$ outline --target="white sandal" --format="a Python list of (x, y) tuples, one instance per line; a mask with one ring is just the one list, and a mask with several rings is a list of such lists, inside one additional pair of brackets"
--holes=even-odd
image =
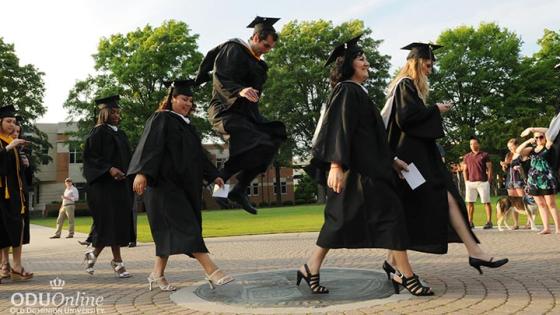
[(85, 253), (84, 261), (86, 264), (86, 272), (91, 275), (95, 274), (94, 273), (94, 268), (93, 268), (96, 262), (97, 258), (94, 253), (94, 249), (93, 248), (88, 250)]
[(123, 262), (115, 262), (113, 259), (111, 262), (111, 266), (113, 269), (115, 273), (115, 277), (120, 278), (128, 278), (132, 276), (126, 270)]
[(226, 275), (225, 275), (221, 278), (217, 280), (212, 279), (217, 273), (221, 271), (218, 267), (211, 275), (205, 274), (206, 279), (209, 283), (211, 290), (215, 289), (215, 286), (222, 286), (231, 282), (235, 280), (232, 276)]
[(154, 283), (159, 287), (161, 291), (169, 292), (172, 291), (176, 291), (177, 288), (169, 283), (167, 283), (167, 285), (162, 284), (162, 280), (163, 280), (167, 281), (164, 276), (156, 277), (155, 278), (152, 272), (148, 277), (147, 279), (149, 283), (149, 291), (152, 291), (153, 285)]

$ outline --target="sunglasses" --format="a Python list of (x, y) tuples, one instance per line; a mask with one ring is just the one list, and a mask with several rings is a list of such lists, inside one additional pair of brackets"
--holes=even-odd
[(540, 140), (544, 139), (544, 136), (540, 135), (542, 136), (535, 136), (534, 139), (536, 140)]

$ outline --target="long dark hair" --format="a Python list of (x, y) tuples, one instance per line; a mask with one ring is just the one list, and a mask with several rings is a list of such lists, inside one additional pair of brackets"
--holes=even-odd
[(349, 79), (353, 76), (355, 71), (353, 67), (353, 63), (354, 59), (364, 54), (363, 50), (360, 49), (345, 55), (341, 56), (336, 59), (335, 64), (330, 73), (330, 80), (331, 88), (334, 88), (338, 83)]
[[(175, 89), (176, 88), (170, 87), (169, 90), (168, 94), (164, 97), (158, 106), (159, 107), (155, 110), (158, 111), (172, 110), (172, 98), (182, 94)], [(193, 99), (192, 104), (192, 106), (190, 111), (189, 114), (193, 112), (196, 108), (196, 106)]]

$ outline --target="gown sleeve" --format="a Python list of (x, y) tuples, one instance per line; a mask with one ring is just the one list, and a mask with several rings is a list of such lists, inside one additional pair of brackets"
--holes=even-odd
[(239, 92), (248, 86), (243, 86), (242, 82), (241, 75), (247, 71), (245, 63), (243, 61), (249, 57), (244, 47), (236, 43), (228, 43), (221, 49), (216, 58), (214, 72), (214, 91), (219, 94), (220, 98), (227, 107), (228, 108), (232, 106), (239, 97)]
[(113, 149), (113, 145), (107, 140), (108, 134), (103, 129), (103, 125), (93, 128), (86, 140), (83, 158), (84, 156), (84, 176), (89, 183), (91, 183), (103, 176), (111, 169), (112, 165), (111, 161), (107, 157), (111, 156)]
[(202, 152), (202, 161), (203, 175), (203, 179), (209, 184), (211, 183), (219, 176), (218, 171), (214, 165), (210, 160), (208, 157), (208, 153), (204, 150)]
[(399, 127), (408, 135), (421, 138), (433, 139), (442, 138), (444, 134), (441, 115), (438, 108), (434, 105), (426, 107), (423, 101), (419, 96), (413, 82), (409, 79), (405, 79), (396, 87), (394, 101), (396, 106), (395, 111), (395, 120)]
[(323, 164), (321, 168), (327, 168), (331, 162), (341, 163), (344, 169), (350, 168), (350, 155), (353, 135), (358, 119), (357, 111), (353, 108), (352, 104), (359, 104), (358, 93), (345, 83), (337, 85), (334, 90), (327, 104), (312, 150), (312, 157), (316, 164)]
[(143, 133), (135, 150), (132, 157), (128, 172), (128, 175), (142, 174), (148, 177), (148, 181), (152, 181), (156, 180), (163, 157), (165, 140), (166, 138), (166, 121), (164, 112), (157, 112), (150, 117), (146, 123)]

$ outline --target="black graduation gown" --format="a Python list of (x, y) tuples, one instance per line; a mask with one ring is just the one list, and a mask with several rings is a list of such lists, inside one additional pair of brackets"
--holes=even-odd
[(131, 152), (128, 138), (122, 130), (115, 131), (107, 125), (103, 124), (93, 128), (86, 140), (83, 157), (83, 173), (87, 183), (88, 205), (92, 215), (94, 228), (91, 233), (91, 239), (93, 247), (108, 246), (127, 246), (131, 239), (132, 232), (132, 187), (129, 179), (117, 181), (109, 173), (110, 167), (115, 167), (122, 171), (126, 174), (131, 156)]
[[(17, 247), (22, 245), (22, 232), (24, 234), (25, 218), (28, 211), (25, 207), (26, 202), (23, 193), (24, 190), (20, 158), (18, 153), (13, 149), (7, 152), (5, 148), (8, 144), (4, 140), (0, 140), (1, 144), (0, 153), (0, 248), (11, 247)], [(27, 234), (27, 242), (29, 242), (29, 238)]]
[(208, 54), (203, 62), (199, 71), (199, 77), (207, 74), (204, 65), (208, 66), (214, 57), (213, 70), (213, 94), (208, 113), (209, 119), (215, 130), (224, 136), (229, 141), (230, 159), (231, 159), (260, 145), (267, 145), (276, 147), (286, 140), (286, 132), (284, 124), (278, 121), (268, 121), (261, 114), (259, 110), (259, 103), (253, 103), (243, 97), (239, 97), (239, 93), (243, 88), (252, 87), (262, 93), (263, 86), (267, 78), (268, 67), (265, 61), (256, 58), (244, 44), (241, 40), (233, 39), (217, 47)]
[(148, 186), (144, 195), (144, 202), (147, 212), (152, 235), (155, 243), (157, 256), (167, 256), (177, 254), (186, 254), (192, 257), (191, 253), (208, 252), (202, 236), (202, 216), (201, 218), (203, 180), (211, 183), (218, 176), (216, 168), (209, 160), (194, 127), (183, 120), (179, 115), (169, 111), (163, 111), (154, 113), (146, 123), (143, 134), (133, 156), (129, 171), (129, 175), (141, 173), (148, 178)]
[[(29, 207), (30, 203), (29, 196), (29, 191), (32, 185), (32, 181), (34, 169), (35, 168), (31, 165), (27, 167), (23, 166), (20, 158), (21, 171), (20, 176), (22, 180), (24, 194), (25, 206), (25, 212), (23, 216), (24, 221), (23, 238), (23, 244), (30, 244), (30, 224)], [(29, 158), (32, 152), (28, 151), (23, 153), (27, 156), (29, 162), (32, 162)]]
[(325, 220), (316, 244), (324, 248), (383, 248), (397, 250), (405, 250), (409, 244), (403, 210), (396, 190), (395, 175), (392, 166), (392, 155), (387, 144), (385, 128), (379, 112), (361, 86), (352, 82), (342, 82), (335, 87), (329, 99), (312, 148), (312, 167), (306, 169), (317, 171), (312, 175), (324, 184), (320, 177), (324, 176), (333, 160), (342, 164), (345, 171), (345, 188), (338, 194), (329, 188), (325, 212)]
[[(387, 127), (388, 141), (391, 148), (399, 158), (407, 163), (414, 163), (427, 182), (412, 191), (405, 180), (399, 181), (410, 241), (409, 249), (424, 252), (440, 254), (446, 253), (448, 249), (448, 242), (462, 242), (450, 224), (447, 192), (449, 191), (454, 197), (464, 218), (465, 225), (468, 225), (467, 212), (464, 201), (452, 179), (451, 173), (446, 169), (436, 144), (436, 139), (444, 137), (441, 114), (436, 106), (426, 106), (418, 94), (412, 79), (404, 79), (396, 87), (393, 108)], [(473, 234), (474, 239), (478, 242), (477, 237)], [(468, 230), (472, 232), (469, 226)]]

